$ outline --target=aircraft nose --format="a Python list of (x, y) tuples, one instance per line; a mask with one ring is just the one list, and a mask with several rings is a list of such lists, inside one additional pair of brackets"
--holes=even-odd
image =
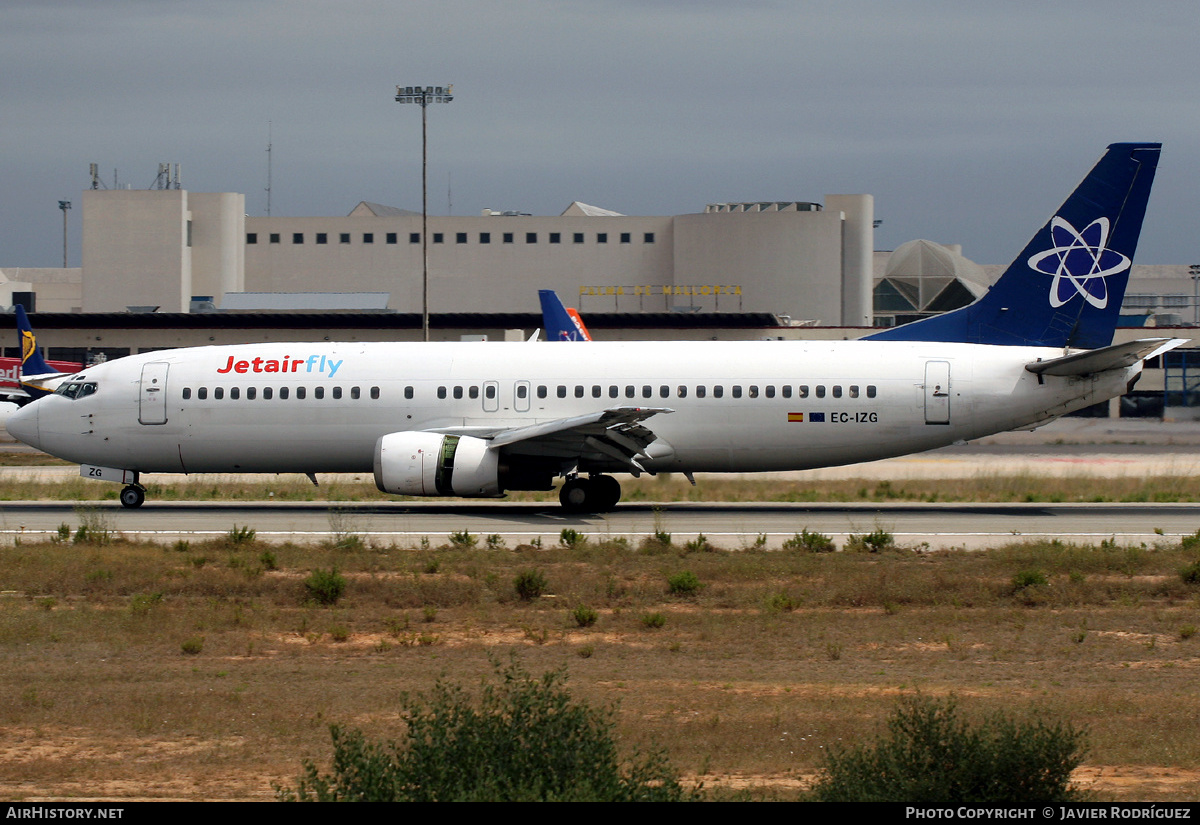
[(40, 448), (40, 439), (38, 421), (38, 403), (32, 403), (24, 406), (12, 414), (6, 423), (6, 427), (10, 435), (22, 442), (36, 448)]

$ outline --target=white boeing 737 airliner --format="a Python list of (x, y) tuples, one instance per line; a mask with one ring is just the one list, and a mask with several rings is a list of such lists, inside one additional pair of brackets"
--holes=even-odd
[(966, 308), (849, 342), (630, 342), (559, 346), (542, 343), (331, 343), (216, 346), (139, 354), (88, 368), (12, 416), (7, 427), (18, 440), (82, 465), (82, 476), (125, 483), (120, 500), (129, 508), (143, 504), (142, 473), (293, 472), (306, 474), (372, 471), (383, 492), (417, 496), (497, 497), (507, 490), (550, 489), (562, 477), (561, 503), (573, 512), (610, 510), (621, 496), (613, 473), (792, 471), (880, 459), (1037, 424), (1125, 392), (1139, 376), (1145, 359), (1185, 343), (1180, 339), (1149, 339), (1113, 346), (1111, 341), (1158, 159), (1159, 144), (1115, 144), (985, 296)]

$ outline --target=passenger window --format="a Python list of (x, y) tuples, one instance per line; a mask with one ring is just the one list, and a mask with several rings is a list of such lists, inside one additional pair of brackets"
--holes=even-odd
[(447, 390), (445, 386), (439, 386), (437, 390), (437, 398), (443, 400), (447, 398)]
[(342, 389), (339, 385), (332, 388), (332, 395), (333, 399), (341, 399), (342, 395)]
[(270, 387), (264, 387), (263, 390), (262, 396), (264, 400), (270, 400), (273, 395), (273, 389)]
[(547, 387), (544, 385), (539, 385), (537, 388), (537, 397), (540, 399), (545, 399), (547, 396)]
[(236, 387), (232, 387), (229, 394), (231, 400), (238, 400), (240, 397), (240, 388)]
[(518, 384), (516, 391), (516, 397), (520, 399), (525, 399), (528, 394), (528, 389), (527, 385), (523, 384)]
[(790, 385), (786, 385), (781, 388), (781, 393), (784, 398), (791, 398), (792, 394), (792, 390)]
[(765, 396), (768, 398), (775, 398), (775, 388), (772, 384), (765, 387)]
[(619, 393), (619, 388), (614, 385), (610, 385), (609, 390), (609, 397), (614, 399), (618, 397)]
[(867, 385), (867, 398), (875, 398), (877, 393), (875, 385)]
[(557, 398), (567, 398), (567, 387), (564, 385), (559, 385), (557, 388)]
[(413, 399), (414, 395), (414, 388), (411, 386), (405, 386), (403, 395), (405, 399), (409, 400)]
[(798, 388), (798, 398), (807, 398), (809, 395), (809, 387), (806, 385), (800, 385)]
[(824, 385), (817, 385), (815, 395), (819, 398), (824, 398), (826, 394), (826, 389)]
[[(453, 397), (456, 399), (463, 399), (463, 390), (462, 386), (455, 386), (453, 389)], [(357, 398), (357, 395), (352, 396)]]
[(377, 400), (380, 396), (380, 388), (377, 386), (373, 386), (370, 391), (370, 396), (372, 400)]
[(285, 400), (289, 398), (289, 387), (281, 387), (279, 391), (279, 397), (281, 400)]
[(715, 398), (719, 398), (723, 397), (723, 386), (719, 385), (713, 387), (713, 395)]
[(484, 394), (486, 399), (491, 400), (496, 398), (496, 386), (488, 384), (485, 388)]
[(849, 398), (859, 398), (859, 387), (856, 385), (851, 385), (849, 388)]
[(832, 396), (835, 398), (842, 398), (842, 387), (839, 385), (834, 385), (832, 388)]
[(218, 387), (214, 388), (213, 395), (215, 400), (219, 400), (223, 399), (224, 395), (224, 387)]
[[(318, 386), (314, 388), (314, 397), (319, 400), (324, 398), (325, 392), (324, 386)], [(248, 397), (254, 397), (250, 393), (253, 391), (248, 391)]]
[(748, 397), (753, 398), (757, 398), (759, 393), (758, 387), (755, 385), (751, 385), (748, 389)]
[(304, 400), (306, 397), (306, 387), (302, 386), (296, 387), (296, 398), (299, 400)]
[(670, 388), (666, 385), (661, 385), (660, 388), (660, 397), (665, 398), (670, 398)]
[(198, 400), (207, 400), (207, 387), (200, 387), (197, 392)]
[(698, 385), (696, 389), (696, 395), (698, 398), (702, 398), (706, 397), (706, 387), (702, 385)]
[(732, 396), (735, 398), (740, 398), (742, 395), (742, 389), (740, 385), (734, 385), (732, 388)]
[[(350, 392), (352, 400), (359, 400), (361, 397), (361, 389), (357, 385), (351, 388)], [(456, 398), (461, 398), (461, 387), (455, 387)]]
[(625, 389), (625, 396), (628, 398), (635, 398), (635, 387), (631, 385), (627, 385)]
[[(479, 388), (476, 386), (471, 386), (468, 391), (468, 395), (470, 399), (477, 399), (479, 396)], [(406, 397), (412, 397), (410, 395)]]
[(679, 385), (677, 388), (677, 396), (680, 398), (687, 398), (687, 387), (684, 385)]
[(602, 387), (599, 385), (592, 385), (592, 397), (597, 399), (602, 397)]
[(183, 400), (190, 400), (192, 393), (191, 388), (184, 388), (182, 392), (182, 396)]
[(653, 388), (649, 385), (644, 385), (642, 388), (642, 397), (647, 399), (653, 397)]
[(582, 385), (576, 385), (574, 392), (574, 396), (577, 398), (583, 398), (585, 395), (585, 387)]

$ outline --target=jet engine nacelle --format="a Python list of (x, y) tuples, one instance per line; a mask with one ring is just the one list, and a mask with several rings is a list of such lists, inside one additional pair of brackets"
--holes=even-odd
[(377, 487), (387, 493), (417, 496), (447, 496), (476, 497), (497, 496), (503, 492), (499, 480), (499, 456), (497, 451), (488, 449), (488, 442), (479, 438), (423, 432), (406, 431), (384, 435), (376, 443), (374, 459), (374, 475)]

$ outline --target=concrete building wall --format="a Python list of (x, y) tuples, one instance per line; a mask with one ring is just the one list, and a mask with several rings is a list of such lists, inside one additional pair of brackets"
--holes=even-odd
[[(827, 324), (838, 324), (842, 316), (843, 222), (841, 212), (815, 212), (711, 213), (676, 216), (675, 221), (675, 279), (678, 284), (742, 284), (741, 310), (749, 312), (770, 312), (796, 319), (819, 320)], [(737, 306), (722, 307), (736, 312)]]
[(119, 191), (85, 190), (82, 198), (83, 210), (82, 267), (85, 273), (83, 284), (83, 307), (88, 312), (125, 310), (128, 305), (155, 305), (168, 312), (187, 311), (191, 293), (191, 257), (188, 242), (188, 193), (183, 190)]
[(191, 253), (192, 287), (186, 298), (196, 295), (212, 296), (218, 303), (223, 293), (245, 291), (245, 257), (242, 250), (245, 240), (245, 195), (230, 193), (188, 193), (187, 204), (191, 217)]

